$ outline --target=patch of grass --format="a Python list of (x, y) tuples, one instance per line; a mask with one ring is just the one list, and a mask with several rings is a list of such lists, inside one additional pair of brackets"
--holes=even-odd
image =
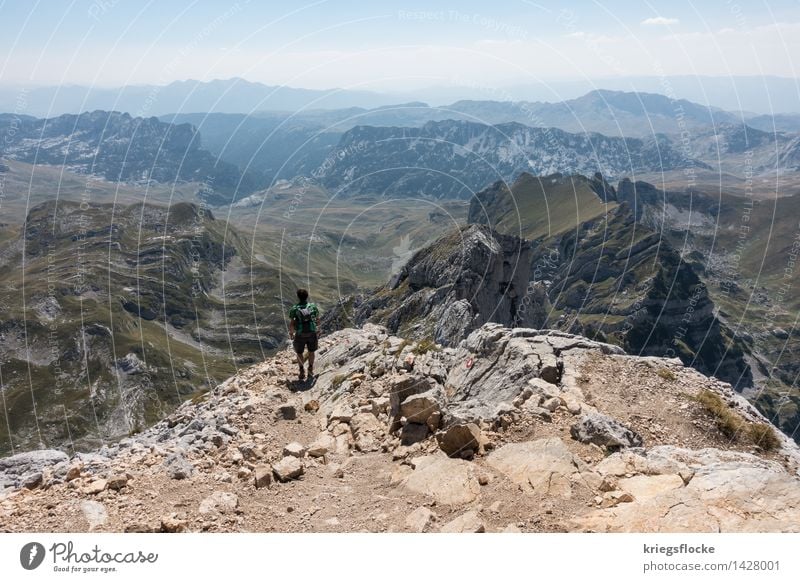
[(766, 424), (748, 422), (728, 406), (721, 396), (711, 390), (705, 389), (695, 399), (715, 418), (717, 426), (722, 433), (733, 440), (747, 440), (766, 451), (771, 451), (780, 447), (780, 441), (772, 427)]
[(657, 375), (663, 379), (671, 382), (676, 380), (676, 375), (672, 371), (667, 368), (661, 368), (657, 371)]
[(346, 375), (342, 374), (337, 374), (339, 375), (334, 376), (331, 382), (331, 387), (334, 391), (338, 390), (338, 389), (346, 379)]
[(208, 400), (209, 394), (208, 390), (203, 390), (195, 393), (190, 399), (192, 404), (197, 405)]
[(401, 343), (400, 343), (395, 357), (400, 357), (404, 349), (410, 345), (411, 345), (412, 341), (407, 339), (403, 339)]
[(696, 396), (696, 399), (715, 420), (718, 428), (726, 437), (733, 439), (737, 439), (745, 434), (747, 423), (741, 416), (734, 412), (718, 394), (705, 388), (700, 394)]
[(766, 424), (751, 424), (748, 431), (748, 435), (753, 442), (755, 444), (766, 451), (772, 451), (778, 449), (781, 443), (774, 430), (772, 427)]
[(413, 353), (417, 355), (422, 355), (430, 351), (440, 351), (441, 349), (435, 342), (432, 338), (424, 338), (418, 342), (416, 346), (412, 349)]

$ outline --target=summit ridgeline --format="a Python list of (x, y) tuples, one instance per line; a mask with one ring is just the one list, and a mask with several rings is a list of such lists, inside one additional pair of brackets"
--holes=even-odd
[(557, 531), (800, 531), (800, 451), (727, 384), (670, 359), (625, 355), (620, 348), (559, 331), (508, 327), (486, 322), (453, 347), (399, 338), (375, 324), (341, 330), (321, 338), (314, 382), (296, 383), (294, 356), (289, 350), (244, 370), (204, 394), (182, 403), (170, 416), (142, 432), (90, 453), (37, 450), (0, 460), (0, 531), (35, 531), (299, 531), (534, 532)]

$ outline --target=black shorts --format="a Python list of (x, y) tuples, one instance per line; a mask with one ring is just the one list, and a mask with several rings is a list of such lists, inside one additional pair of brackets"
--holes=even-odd
[(317, 351), (318, 341), (317, 334), (313, 332), (309, 333), (296, 334), (293, 342), (293, 346), (296, 353), (302, 354), (307, 347), (310, 353)]

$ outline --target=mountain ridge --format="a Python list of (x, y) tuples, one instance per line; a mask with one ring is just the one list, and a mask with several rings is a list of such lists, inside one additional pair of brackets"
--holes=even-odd
[[(726, 385), (668, 359), (626, 356), (618, 348), (570, 334), (485, 324), (452, 349), (395, 337), (379, 326), (342, 330), (320, 340), (317, 381), (307, 387), (286, 380), (295, 368), (294, 355), (287, 350), (220, 383), (202, 398), (187, 402), (153, 428), (88, 454), (69, 456), (58, 451), (37, 451), (0, 460), (0, 514), (3, 531), (183, 532), (270, 531), (560, 532), (567, 531), (689, 532), (720, 531), (796, 531), (800, 451), (795, 443), (774, 433), (757, 411)], [(750, 435), (759, 435), (761, 446), (751, 446)]]

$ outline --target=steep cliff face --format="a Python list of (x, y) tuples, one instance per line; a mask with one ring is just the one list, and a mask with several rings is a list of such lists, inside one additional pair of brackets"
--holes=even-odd
[(479, 326), (488, 321), (509, 325), (526, 325), (530, 321), (520, 307), (528, 283), (531, 260), (531, 246), (517, 237), (499, 234), (484, 226), (471, 225), (447, 234), (415, 254), (388, 284), (367, 295), (346, 298), (327, 314), (323, 324), (326, 328), (346, 326), (348, 322), (359, 324), (369, 322), (385, 324), (392, 332), (418, 338), (427, 338), (446, 345), (454, 345)]
[(546, 272), (538, 271), (540, 277), (547, 278), (547, 294), (555, 316), (548, 323), (598, 335), (621, 345), (631, 353), (679, 358), (686, 364), (731, 383), (740, 390), (752, 386), (752, 372), (745, 360), (746, 345), (737, 340), (715, 315), (715, 307), (706, 287), (693, 269), (668, 242), (656, 233), (637, 223), (630, 208), (623, 204), (608, 217), (582, 224), (576, 233), (564, 235), (549, 245), (543, 245), (534, 250), (534, 263), (548, 259)]
[(582, 131), (574, 134), (550, 127), (531, 127), (518, 123), (491, 125), (469, 121), (445, 120), (428, 122), (423, 127), (385, 127), (357, 126), (345, 132), (336, 148), (341, 154), (323, 167), (319, 177), (327, 188), (348, 193), (384, 194), (397, 196), (424, 195), (439, 198), (468, 198), (481, 189), (498, 180), (511, 181), (523, 172), (545, 175), (561, 172), (591, 175), (601, 169), (609, 175), (620, 176), (637, 171), (657, 171), (706, 165), (687, 158), (663, 135), (649, 140), (615, 137)]
[(153, 118), (141, 118), (113, 111), (94, 111), (75, 115), (63, 115), (49, 119), (19, 118), (12, 116), (0, 116), (0, 127), (6, 138), (0, 146), (0, 151), (5, 157), (30, 163), (62, 165), (72, 172), (99, 176), (109, 181), (137, 182), (146, 183), (151, 180), (168, 184), (178, 182), (197, 182), (202, 184), (199, 194), (210, 204), (226, 204), (253, 191), (261, 182), (252, 172), (243, 176), (236, 166), (219, 159), (201, 147), (200, 135), (194, 127), (188, 124), (168, 124)]

